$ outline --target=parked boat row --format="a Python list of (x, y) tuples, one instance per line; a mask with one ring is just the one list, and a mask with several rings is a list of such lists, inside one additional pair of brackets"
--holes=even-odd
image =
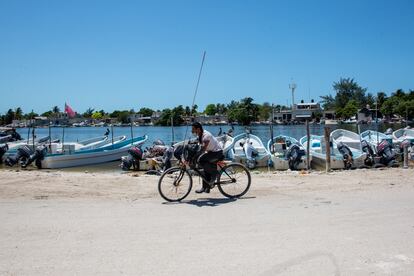
[[(233, 137), (227, 134), (216, 137), (222, 146), (225, 159), (245, 164), (248, 168), (265, 167), (272, 167), (276, 170), (300, 170), (310, 167), (317, 168), (325, 167), (327, 160), (327, 144), (330, 148), (330, 168), (335, 169), (348, 169), (381, 165), (392, 166), (397, 164), (396, 160), (401, 150), (401, 145), (409, 143), (411, 155), (413, 153), (414, 131), (409, 129), (400, 129), (389, 135), (370, 130), (364, 132), (359, 135), (353, 132), (342, 129), (336, 129), (330, 135), (330, 142), (326, 143), (324, 136), (310, 135), (309, 142), (307, 136), (302, 137), (299, 141), (292, 137), (284, 135), (278, 135), (270, 139), (265, 145), (259, 137), (251, 133), (246, 132)], [(152, 147), (142, 150), (142, 145), (149, 139), (146, 135), (128, 139), (124, 136), (114, 137), (109, 140), (108, 134), (94, 138), (76, 142), (63, 143), (59, 141), (51, 141), (49, 137), (12, 142), (0, 145), (0, 159), (10, 166), (18, 165), (25, 167), (33, 163), (39, 168), (62, 168), (98, 164), (122, 159), (122, 169), (147, 169), (154, 168), (156, 163), (161, 169), (176, 162), (173, 154), (176, 149), (189, 141), (182, 141), (169, 146), (165, 145), (162, 141), (157, 141)], [(306, 150), (309, 145), (309, 166)]]
[(6, 165), (11, 166), (19, 165), (22, 167), (26, 167), (33, 163), (39, 168), (47, 168), (51, 169), (81, 166), (97, 164), (113, 161), (120, 160), (122, 156), (126, 155), (130, 146), (141, 146), (149, 138), (145, 135), (126, 140), (126, 136), (121, 136), (108, 139), (108, 136), (102, 136), (77, 142), (61, 143), (56, 141), (52, 142), (48, 139), (40, 139), (28, 142), (29, 143), (18, 142), (18, 144), (13, 143), (9, 146), (7, 143), (0, 146), (0, 158)]

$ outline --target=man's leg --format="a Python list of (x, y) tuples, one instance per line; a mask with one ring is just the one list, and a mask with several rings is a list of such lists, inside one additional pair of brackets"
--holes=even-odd
[[(198, 157), (198, 164), (203, 168), (204, 174), (204, 178), (208, 181), (210, 181), (211, 177), (211, 176), (208, 171), (209, 171), (209, 161), (208, 163), (209, 157), (208, 153), (204, 153)], [(209, 193), (210, 189), (210, 185), (203, 179), (202, 184), (202, 188), (198, 190), (196, 190), (196, 193), (202, 193), (204, 192)]]

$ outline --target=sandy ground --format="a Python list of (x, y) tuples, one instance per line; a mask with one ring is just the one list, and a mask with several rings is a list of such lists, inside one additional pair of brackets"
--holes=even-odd
[(274, 173), (253, 173), (253, 183), (250, 191), (244, 198), (237, 200), (225, 199), (217, 190), (201, 196), (192, 192), (188, 199), (178, 204), (165, 203), (157, 193), (157, 177), (138, 173), (100, 172), (32, 171), (0, 170), (0, 275), (167, 275), (172, 273), (187, 275), (199, 274), (206, 275), (414, 275), (414, 168), (405, 169), (362, 170), (333, 172), (328, 174), (317, 172), (306, 174), (294, 172)]

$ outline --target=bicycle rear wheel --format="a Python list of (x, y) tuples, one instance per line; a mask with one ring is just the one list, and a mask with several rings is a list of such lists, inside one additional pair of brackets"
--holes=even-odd
[(188, 171), (182, 168), (178, 167), (174, 167), (165, 171), (160, 177), (158, 184), (158, 190), (161, 196), (166, 200), (171, 202), (180, 201), (186, 197), (187, 197), (190, 192), (192, 188), (192, 178)]
[(220, 192), (225, 196), (229, 198), (235, 198), (240, 197), (247, 193), (250, 187), (251, 181), (251, 176), (249, 170), (243, 165), (239, 163), (232, 163), (223, 167), (219, 176), (218, 183), (217, 185)]

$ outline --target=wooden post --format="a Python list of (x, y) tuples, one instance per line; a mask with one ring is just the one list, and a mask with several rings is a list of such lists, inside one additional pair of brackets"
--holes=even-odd
[(308, 141), (306, 151), (306, 156), (307, 168), (308, 172), (310, 169), (310, 131), (309, 122), (310, 121), (306, 120), (306, 125), (307, 141)]
[(131, 146), (133, 146), (133, 126), (132, 123), (133, 125), (132, 118), (130, 118), (130, 119), (130, 124), (131, 138)]
[(404, 169), (408, 169), (408, 144), (406, 145), (404, 145), (403, 152), (403, 167)]
[(325, 139), (326, 151), (326, 172), (330, 172), (331, 170), (331, 156), (330, 139), (330, 129), (327, 127), (325, 127), (324, 130)]
[(114, 145), (114, 134), (113, 129), (113, 125), (111, 122), (111, 133), (112, 145), (112, 149)]

